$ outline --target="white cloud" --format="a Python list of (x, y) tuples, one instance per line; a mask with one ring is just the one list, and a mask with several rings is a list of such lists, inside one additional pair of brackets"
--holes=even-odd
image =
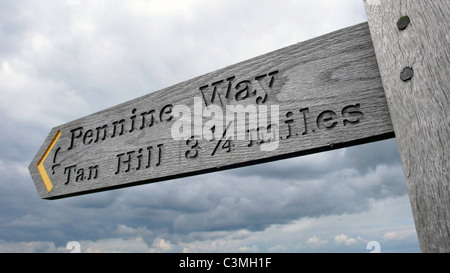
[(198, 252), (260, 252), (261, 250), (257, 242), (252, 239), (253, 233), (246, 230), (237, 230), (235, 231), (223, 231), (219, 232), (215, 231), (207, 232), (197, 232), (189, 235), (189, 238), (177, 244), (177, 248), (181, 248), (183, 253)]
[(0, 71), (0, 88), (2, 96), (0, 103), (0, 111), (7, 115), (9, 119), (14, 120), (18, 123), (24, 122), (38, 124), (47, 128), (48, 124), (56, 125), (63, 122), (70, 117), (74, 118), (81, 113), (87, 113), (87, 109), (85, 101), (79, 97), (75, 90), (71, 90), (64, 82), (43, 78), (26, 71), (29, 64), (21, 64), (20, 61), (12, 63), (3, 60)]
[(328, 242), (327, 240), (323, 240), (316, 236), (314, 236), (310, 238), (306, 241), (306, 244), (314, 248), (315, 247), (319, 247), (327, 244)]
[(152, 236), (153, 234), (153, 232), (145, 227), (141, 227), (135, 228), (129, 227), (123, 224), (119, 224), (116, 231), (118, 235), (123, 236), (146, 236), (144, 237)]
[(80, 241), (80, 247), (81, 252), (90, 253), (114, 253), (145, 252), (149, 252), (150, 248), (144, 240), (140, 237), (135, 237), (137, 238), (129, 239), (118, 238), (108, 239), (103, 239), (95, 241)]
[[(172, 250), (173, 246), (171, 242), (161, 238), (156, 238), (150, 246), (142, 237), (138, 236), (133, 238), (116, 238), (102, 239), (94, 241), (80, 241), (80, 251), (83, 253), (152, 253), (169, 252)], [(71, 251), (64, 248), (60, 248), (59, 251), (66, 252)]]
[(172, 243), (161, 238), (158, 238), (154, 240), (151, 251), (149, 252), (167, 252), (173, 249), (173, 247)]
[(3, 240), (0, 240), (0, 253), (37, 253), (35, 252), (43, 253), (52, 253), (59, 252), (59, 249), (55, 246), (54, 242), (42, 242), (38, 241), (22, 242), (7, 242)]
[(198, 9), (199, 5), (207, 5), (208, 4), (199, 0), (173, 0), (169, 1), (163, 0), (151, 0), (149, 1), (127, 1), (127, 5), (129, 9), (133, 14), (145, 16), (172, 16), (170, 17), (186, 16), (187, 14), (191, 14), (193, 10)]
[(413, 236), (417, 236), (416, 230), (414, 229), (405, 229), (407, 230), (391, 231), (387, 232), (383, 235), (383, 239), (388, 241), (393, 240), (403, 240), (409, 237)]
[(338, 244), (344, 244), (348, 246), (352, 245), (357, 243), (357, 240), (353, 238), (349, 238), (347, 235), (343, 234), (339, 235), (337, 235), (334, 239), (335, 243)]

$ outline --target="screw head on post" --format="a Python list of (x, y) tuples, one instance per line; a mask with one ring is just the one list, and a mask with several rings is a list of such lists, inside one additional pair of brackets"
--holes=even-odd
[(401, 80), (405, 81), (405, 82), (409, 80), (413, 77), (414, 73), (413, 69), (410, 67), (405, 67), (400, 74), (400, 76)]
[(398, 29), (401, 31), (402, 31), (407, 28), (410, 23), (410, 18), (407, 16), (403, 16), (398, 20), (397, 25)]

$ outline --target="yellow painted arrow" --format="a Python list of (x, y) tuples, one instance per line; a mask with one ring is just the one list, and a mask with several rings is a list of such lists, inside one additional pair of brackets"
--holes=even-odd
[(59, 138), (62, 132), (58, 131), (47, 149), (40, 160), (39, 161), (37, 165), (38, 170), (41, 176), (46, 187), (48, 192), (50, 192), (53, 187), (53, 186), (47, 172), (44, 167), (44, 162), (50, 152)]

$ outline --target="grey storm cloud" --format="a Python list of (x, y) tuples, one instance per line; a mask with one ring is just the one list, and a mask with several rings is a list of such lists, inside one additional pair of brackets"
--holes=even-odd
[(247, 168), (235, 170), (231, 173), (238, 176), (257, 175), (264, 177), (287, 179), (291, 178), (294, 179), (319, 178), (331, 173), (345, 169), (352, 169), (363, 175), (370, 171), (374, 171), (379, 164), (392, 165), (396, 165), (400, 164), (400, 157), (395, 139), (383, 141), (372, 143), (346, 148), (342, 150), (333, 151), (325, 154), (315, 154), (308, 156), (279, 161), (274, 163), (257, 165)]
[[(104, 233), (114, 233), (118, 225), (122, 223), (137, 227), (144, 226), (174, 234), (186, 234), (202, 231), (249, 229), (254, 231), (263, 230), (273, 224), (283, 224), (298, 218), (360, 212), (368, 209), (370, 198), (381, 199), (404, 195), (406, 192), (400, 164), (390, 166), (381, 164), (362, 175), (350, 165), (340, 164), (336, 167), (334, 162), (349, 161), (345, 156), (347, 152), (332, 151), (322, 154), (323, 159), (313, 159), (322, 161), (321, 170), (309, 170), (317, 174), (305, 174), (301, 167), (295, 170), (295, 166), (301, 166), (299, 159), (288, 159), (286, 164), (292, 164), (294, 169), (284, 169), (290, 172), (289, 177), (283, 172), (278, 177), (274, 171), (270, 177), (256, 169), (252, 171), (253, 175), (236, 175), (236, 172), (250, 172), (251, 167), (175, 180), (63, 200), (48, 201), (38, 200), (26, 200), (20, 210), (15, 207), (17, 214), (25, 213), (25, 215), (1, 226), (5, 236), (11, 236), (10, 229), (35, 231), (27, 236), (31, 239), (46, 238), (62, 243), (67, 235), (58, 234), (59, 227), (64, 226), (67, 233), (81, 239), (92, 239)], [(367, 144), (374, 146), (393, 146), (392, 140), (385, 143)], [(26, 205), (32, 206), (36, 202), (41, 204), (37, 207), (30, 209)], [(35, 195), (30, 186), (26, 191), (31, 195)], [(313, 155), (303, 157), (306, 162)], [(269, 162), (266, 167), (273, 168)], [(26, 173), (21, 179), (26, 180)], [(11, 204), (3, 204), (7, 208)]]

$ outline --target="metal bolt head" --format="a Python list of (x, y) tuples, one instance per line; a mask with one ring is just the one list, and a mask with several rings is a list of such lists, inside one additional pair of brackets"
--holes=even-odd
[(413, 77), (414, 73), (413, 69), (410, 67), (405, 67), (400, 74), (400, 76), (401, 80), (405, 81), (405, 82), (409, 80)]
[(407, 16), (403, 16), (398, 20), (397, 25), (398, 29), (401, 31), (407, 28), (410, 22), (410, 18)]

